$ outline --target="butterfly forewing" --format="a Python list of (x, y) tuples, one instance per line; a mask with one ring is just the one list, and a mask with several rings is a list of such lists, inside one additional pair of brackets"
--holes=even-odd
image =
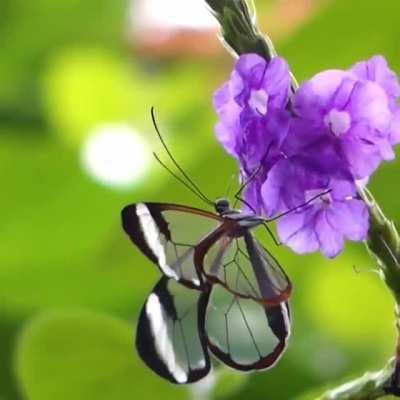
[(194, 382), (207, 375), (210, 369), (210, 363), (204, 329), (205, 310), (208, 296), (196, 290), (190, 290), (173, 279), (163, 277), (158, 283), (148, 297), (140, 315), (136, 339), (136, 346), (139, 354), (144, 361), (154, 372), (173, 383), (182, 384)]
[(157, 203), (137, 203), (125, 207), (122, 212), (122, 219), (124, 229), (131, 239), (149, 259), (156, 263), (164, 274), (190, 287), (201, 287), (201, 276), (196, 269), (193, 258), (196, 245), (212, 231), (222, 224), (223, 219), (216, 215), (199, 209), (177, 205)]
[(236, 230), (227, 230), (224, 234), (220, 235), (218, 239), (212, 242), (208, 248), (203, 250), (203, 257), (198, 261), (201, 265), (201, 269), (206, 277), (213, 283), (220, 283), (231, 292), (239, 296), (252, 299), (267, 304), (278, 304), (285, 301), (289, 298), (291, 291), (291, 284), (288, 278), (276, 260), (253, 236), (249, 230), (245, 230), (242, 235), (236, 235)]
[(275, 364), (286, 349), (287, 341), (290, 335), (290, 316), (287, 302), (272, 306), (263, 305), (251, 299), (245, 299), (235, 295), (216, 284), (212, 289), (206, 313), (206, 331), (209, 348), (216, 357), (229, 366), (244, 371), (267, 369)]

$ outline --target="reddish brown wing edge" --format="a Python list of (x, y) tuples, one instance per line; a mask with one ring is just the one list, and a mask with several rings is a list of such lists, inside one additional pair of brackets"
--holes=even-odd
[(276, 262), (282, 273), (285, 277), (288, 283), (287, 288), (281, 293), (279, 295), (272, 298), (261, 298), (241, 293), (234, 290), (228, 286), (225, 282), (221, 281), (218, 277), (207, 274), (204, 269), (204, 259), (211, 246), (223, 236), (236, 236), (231, 234), (237, 229), (243, 229), (238, 226), (236, 221), (225, 218), (224, 224), (211, 233), (196, 246), (194, 258), (196, 267), (200, 274), (205, 277), (210, 284), (220, 284), (227, 290), (238, 297), (246, 299), (251, 299), (260, 303), (263, 305), (276, 306), (288, 300), (292, 292), (292, 285), (290, 279), (277, 261), (266, 249), (264, 249)]

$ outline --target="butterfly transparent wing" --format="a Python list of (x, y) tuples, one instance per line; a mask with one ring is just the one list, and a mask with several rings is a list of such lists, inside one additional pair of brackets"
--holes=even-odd
[(204, 323), (206, 303), (207, 299), (200, 291), (188, 289), (173, 279), (163, 277), (158, 283), (148, 297), (141, 312), (137, 329), (136, 344), (137, 351), (147, 366), (160, 376), (176, 384), (184, 384), (194, 382), (207, 375), (210, 369), (210, 361), (206, 346), (206, 341), (204, 331)]
[(277, 261), (252, 235), (250, 231), (246, 231), (241, 235), (235, 235), (235, 231), (227, 231), (211, 244), (209, 248), (204, 251), (204, 256), (201, 263), (202, 270), (205, 276), (213, 283), (220, 283), (229, 291), (239, 296), (246, 298), (250, 298), (266, 304), (278, 304), (285, 301), (289, 298), (291, 291), (291, 284), (287, 276)]
[(290, 315), (287, 302), (272, 306), (267, 306), (253, 300), (241, 298), (226, 290), (220, 285), (216, 285), (212, 288), (206, 312), (206, 331), (209, 348), (214, 355), (224, 363), (233, 368), (245, 371), (267, 369), (272, 367), (279, 359), (285, 350), (290, 333)]
[(224, 222), (219, 216), (205, 211), (189, 207), (157, 203), (137, 203), (124, 208), (122, 212), (122, 220), (124, 229), (131, 239), (148, 258), (156, 264), (166, 276), (174, 279), (190, 287), (201, 287), (201, 277), (196, 270), (193, 257), (196, 245), (205, 237)]

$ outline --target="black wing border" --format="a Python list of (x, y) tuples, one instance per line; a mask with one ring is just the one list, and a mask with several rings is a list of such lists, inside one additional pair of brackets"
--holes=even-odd
[[(288, 345), (288, 341), (291, 334), (291, 314), (288, 301), (272, 307), (272, 308), (279, 307), (285, 307), (289, 321), (285, 321), (285, 333), (283, 337), (279, 338), (279, 341), (271, 353), (252, 364), (244, 365), (236, 362), (226, 353), (221, 350), (210, 341), (206, 331), (207, 339), (207, 347), (215, 357), (229, 367), (244, 372), (261, 371), (270, 369), (274, 367), (283, 355)], [(266, 307), (266, 315), (270, 312)], [(268, 316), (266, 316), (267, 320)]]
[[(205, 217), (220, 222), (221, 225), (211, 232), (206, 238), (210, 236), (213, 232), (217, 231), (225, 224), (227, 219), (223, 218), (216, 214), (202, 209), (173, 203), (145, 202), (139, 202), (130, 204), (124, 207), (121, 212), (122, 227), (131, 240), (147, 258), (157, 266), (164, 276), (165, 273), (160, 266), (157, 258), (148, 244), (140, 227), (140, 222), (136, 212), (138, 206), (141, 204), (145, 205), (161, 233), (169, 240), (171, 240), (171, 233), (168, 227), (168, 223), (161, 213), (165, 211), (176, 211)], [(200, 284), (198, 286), (189, 280), (182, 279), (176, 280), (180, 283), (189, 288), (203, 291), (205, 289), (203, 275), (196, 264), (194, 259), (194, 267), (196, 270)], [(199, 239), (199, 244), (193, 246), (195, 254), (198, 246), (204, 241)]]
[(146, 306), (148, 298), (153, 293), (158, 296), (165, 291), (168, 291), (167, 286), (169, 280), (173, 279), (164, 275), (159, 280), (147, 297), (145, 302), (142, 307), (136, 329), (135, 347), (140, 357), (143, 361), (153, 372), (172, 383), (178, 385), (184, 385), (196, 382), (205, 377), (210, 372), (211, 366), (211, 361), (209, 352), (207, 335), (205, 331), (205, 323), (206, 313), (209, 297), (209, 290), (201, 293), (197, 302), (197, 329), (201, 346), (204, 354), (205, 365), (201, 370), (190, 371), (187, 382), (178, 383), (174, 378), (157, 355), (154, 349), (155, 348), (146, 313)]

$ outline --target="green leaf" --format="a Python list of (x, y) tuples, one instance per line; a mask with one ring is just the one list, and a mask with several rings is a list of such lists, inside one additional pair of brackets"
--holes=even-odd
[(16, 372), (22, 391), (28, 400), (109, 400), (157, 398), (179, 400), (187, 397), (187, 389), (165, 382), (154, 374), (138, 359), (133, 347), (133, 328), (123, 321), (105, 315), (88, 312), (60, 312), (47, 314), (33, 320), (24, 330), (17, 343), (16, 361)]

